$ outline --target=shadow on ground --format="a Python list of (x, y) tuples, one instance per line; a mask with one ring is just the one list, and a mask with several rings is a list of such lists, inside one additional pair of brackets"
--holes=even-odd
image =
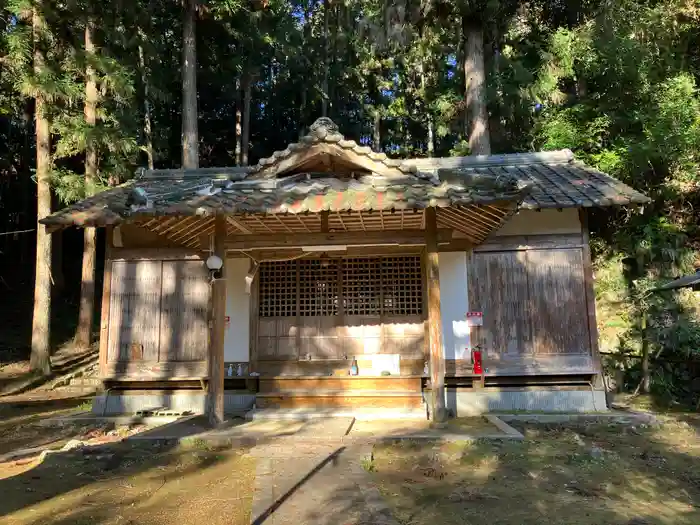
[(216, 523), (231, 525), (248, 525), (254, 473), (254, 460), (238, 451), (226, 451), (195, 447), (185, 448), (160, 442), (124, 442), (114, 445), (88, 448), (48, 455), (41, 463), (18, 464), (0, 470), (0, 494), (0, 521), (7, 524), (88, 525), (115, 523), (163, 524)]

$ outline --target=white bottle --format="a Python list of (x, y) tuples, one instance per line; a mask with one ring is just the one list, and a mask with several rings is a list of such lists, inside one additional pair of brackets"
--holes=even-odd
[(230, 363), (228, 368), (227, 375), (230, 377), (234, 376), (233, 375), (233, 365), (231, 364)]
[(239, 363), (237, 369), (237, 376), (239, 377), (243, 375), (243, 371), (242, 364)]

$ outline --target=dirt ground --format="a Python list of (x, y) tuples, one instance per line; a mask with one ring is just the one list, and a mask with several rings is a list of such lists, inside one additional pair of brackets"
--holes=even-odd
[(108, 424), (87, 423), (58, 426), (41, 424), (42, 420), (89, 408), (89, 399), (70, 397), (45, 399), (47, 392), (35, 396), (29, 393), (13, 397), (0, 397), (0, 455), (19, 449), (42, 447), (57, 449), (71, 440), (85, 441), (96, 445), (46, 455), (43, 460), (35, 456), (0, 463), (0, 522), (4, 525), (114, 525), (139, 524), (176, 525), (204, 524), (249, 525), (254, 477), (254, 460), (240, 451), (218, 451), (205, 448), (200, 442), (186, 448), (155, 444), (151, 441), (121, 441), (123, 437), (147, 428), (113, 428)]
[(239, 451), (219, 451), (200, 448), (172, 448), (147, 442), (136, 444), (123, 442), (119, 444), (48, 455), (42, 462), (34, 461), (0, 465), (0, 522), (9, 525), (113, 525), (130, 524), (179, 525), (204, 524), (249, 525), (255, 460)]
[(573, 426), (529, 425), (518, 428), (525, 434), (526, 441), (479, 441), (462, 444), (436, 445), (414, 442), (375, 446), (373, 463), (365, 467), (372, 471), (383, 495), (390, 504), (397, 519), (402, 525), (443, 525), (496, 523), (501, 525), (552, 524), (582, 525), (621, 524), (700, 524), (700, 417), (673, 415), (660, 427), (589, 424)]
[(62, 427), (40, 425), (41, 421), (47, 418), (65, 415), (79, 411), (89, 409), (89, 399), (77, 397), (62, 397), (51, 399), (33, 399), (30, 395), (26, 394), (16, 398), (0, 397), (0, 455), (19, 449), (47, 446), (58, 447), (71, 439), (85, 439), (110, 430), (104, 426), (98, 427), (87, 425), (74, 425)]

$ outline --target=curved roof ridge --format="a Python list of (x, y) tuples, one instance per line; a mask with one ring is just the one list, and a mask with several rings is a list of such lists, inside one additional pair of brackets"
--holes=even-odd
[(298, 142), (291, 143), (283, 150), (278, 150), (268, 157), (260, 159), (257, 164), (251, 167), (249, 171), (249, 176), (254, 177), (264, 170), (268, 169), (295, 154), (307, 150), (316, 144), (326, 144), (350, 151), (371, 161), (382, 165), (384, 169), (397, 170), (397, 174), (412, 175), (422, 179), (434, 180), (430, 174), (422, 173), (417, 166), (408, 161), (389, 158), (384, 152), (375, 152), (368, 146), (359, 145), (356, 141), (346, 139), (334, 122), (329, 117), (320, 117), (310, 126), (308, 134), (300, 138)]

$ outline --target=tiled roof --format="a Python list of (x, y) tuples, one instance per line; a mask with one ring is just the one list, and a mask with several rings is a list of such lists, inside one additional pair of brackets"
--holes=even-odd
[(454, 171), (463, 174), (479, 174), (485, 176), (510, 176), (524, 184), (531, 186), (531, 190), (521, 207), (530, 209), (547, 208), (595, 207), (603, 207), (617, 205), (642, 204), (649, 202), (648, 197), (616, 179), (575, 160), (573, 153), (569, 149), (551, 152), (444, 158), (414, 159), (405, 161), (423, 172), (431, 173), (443, 179)]
[(462, 176), (459, 180), (440, 182), (407, 176), (401, 178), (366, 175), (355, 178), (337, 178), (324, 174), (299, 174), (277, 179), (253, 179), (235, 180), (204, 177), (174, 179), (162, 178), (141, 178), (76, 203), (42, 220), (44, 224), (60, 226), (75, 225), (79, 226), (116, 224), (133, 214), (158, 216), (187, 215), (208, 215), (220, 212), (231, 214), (262, 213), (301, 213), (306, 212), (422, 209), (428, 207), (511, 202), (517, 206), (529, 189), (507, 177)]
[(137, 179), (74, 204), (42, 220), (44, 224), (56, 226), (114, 225), (135, 214), (151, 216), (230, 214), (267, 214), (339, 211), (398, 210), (488, 204), (541, 208), (588, 207), (646, 203), (648, 198), (620, 181), (576, 161), (570, 151), (469, 157), (394, 160), (343, 137), (328, 118), (316, 120), (305, 137), (249, 168), (211, 168), (192, 170), (154, 170), (143, 173)]

